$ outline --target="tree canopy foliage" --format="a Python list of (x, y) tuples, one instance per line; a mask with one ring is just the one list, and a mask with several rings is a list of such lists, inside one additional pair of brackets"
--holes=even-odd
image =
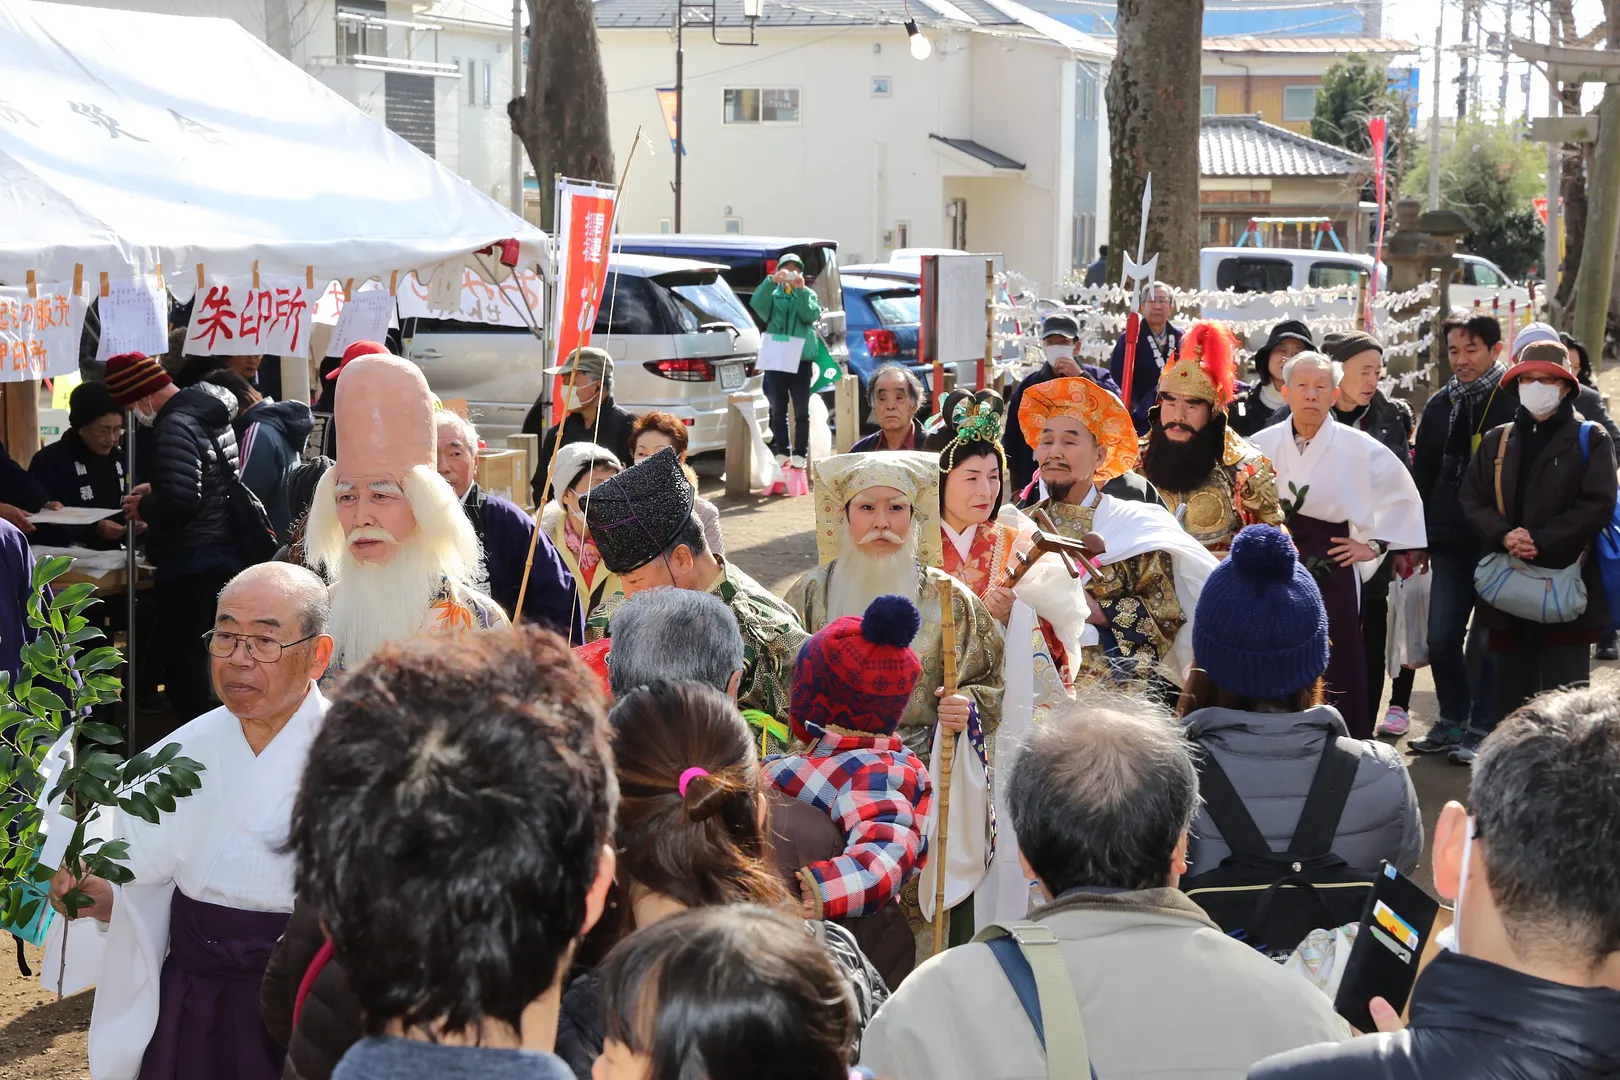
[[(1477, 228), (1468, 243), (1471, 250), (1498, 264), (1510, 277), (1521, 278), (1542, 259), (1544, 228), (1531, 200), (1544, 192), (1546, 159), (1545, 146), (1530, 141), (1526, 132), (1512, 124), (1493, 124), (1472, 118), (1455, 130), (1440, 156), (1440, 195), (1443, 206), (1464, 212)], [(1403, 193), (1421, 197), (1427, 192), (1430, 165), (1426, 148), (1419, 148), (1416, 165), (1403, 182)]]

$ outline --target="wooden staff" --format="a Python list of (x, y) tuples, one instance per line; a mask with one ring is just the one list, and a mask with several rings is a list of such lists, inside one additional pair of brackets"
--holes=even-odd
[[(545, 480), (534, 516), (534, 530), (531, 535), (513, 618), (514, 625), (522, 619), (527, 589), (537, 546), (543, 511), (554, 477), (563, 426), (566, 421), (566, 412), (557, 425), (557, 439), (553, 446)], [(610, 227), (610, 236), (617, 223), (617, 217), (629, 171), (637, 149), (643, 140), (642, 128), (638, 126), (636, 136), (624, 165), (614, 199), (614, 219)], [(567, 392), (572, 392), (577, 382), (577, 362), (570, 376)], [(596, 422), (599, 428), (601, 415), (599, 407)], [(579, 583), (576, 579), (575, 590), (577, 597), (579, 590)], [(572, 646), (571, 628), (569, 645)], [(593, 443), (597, 432), (593, 431)]]
[[(949, 809), (954, 755), (958, 733), (942, 727), (940, 782), (937, 839), (937, 849), (935, 853), (935, 911), (933, 919), (934, 940), (933, 951), (936, 955), (944, 949), (949, 929), (949, 916), (946, 906), (946, 859)], [(955, 653), (956, 636), (951, 579), (942, 577), (938, 589), (942, 618), (942, 656), (944, 683), (942, 701), (956, 693), (959, 679)]]

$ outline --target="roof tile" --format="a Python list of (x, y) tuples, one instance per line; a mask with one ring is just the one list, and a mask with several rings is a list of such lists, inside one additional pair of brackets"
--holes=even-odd
[(1371, 159), (1336, 146), (1263, 121), (1257, 115), (1212, 115), (1201, 117), (1199, 145), (1200, 173), (1206, 177), (1347, 177), (1371, 172)]

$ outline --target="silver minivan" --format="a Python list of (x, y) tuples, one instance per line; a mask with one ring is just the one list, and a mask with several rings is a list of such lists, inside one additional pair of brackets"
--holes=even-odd
[[(617, 405), (636, 415), (657, 409), (673, 413), (688, 427), (691, 454), (724, 449), (728, 395), (748, 392), (755, 400), (756, 424), (766, 412), (756, 361), (761, 337), (746, 307), (720, 275), (724, 266), (696, 261), (616, 253), (612, 260), (591, 341), (614, 358), (614, 395)], [(521, 431), (526, 415), (537, 400), (550, 400), (550, 380), (542, 373), (547, 361), (543, 345), (527, 330), (441, 320), (414, 319), (402, 326), (405, 355), (421, 366), (433, 391), (442, 399), (466, 399), (470, 416), (489, 445), (503, 444), (506, 436)]]

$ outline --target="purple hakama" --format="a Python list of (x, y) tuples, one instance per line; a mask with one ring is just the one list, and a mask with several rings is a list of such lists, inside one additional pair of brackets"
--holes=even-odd
[[(1322, 595), (1328, 618), (1330, 656), (1325, 678), (1327, 691), (1326, 702), (1339, 711), (1352, 737), (1366, 740), (1374, 734), (1367, 698), (1368, 680), (1360, 617), (1360, 583), (1355, 567), (1333, 564), (1332, 570), (1318, 570), (1314, 576)], [(1287, 523), (1303, 561), (1315, 556), (1330, 562), (1329, 549), (1334, 546), (1333, 538), (1350, 536), (1350, 525), (1346, 522), (1325, 522), (1297, 512)]]

